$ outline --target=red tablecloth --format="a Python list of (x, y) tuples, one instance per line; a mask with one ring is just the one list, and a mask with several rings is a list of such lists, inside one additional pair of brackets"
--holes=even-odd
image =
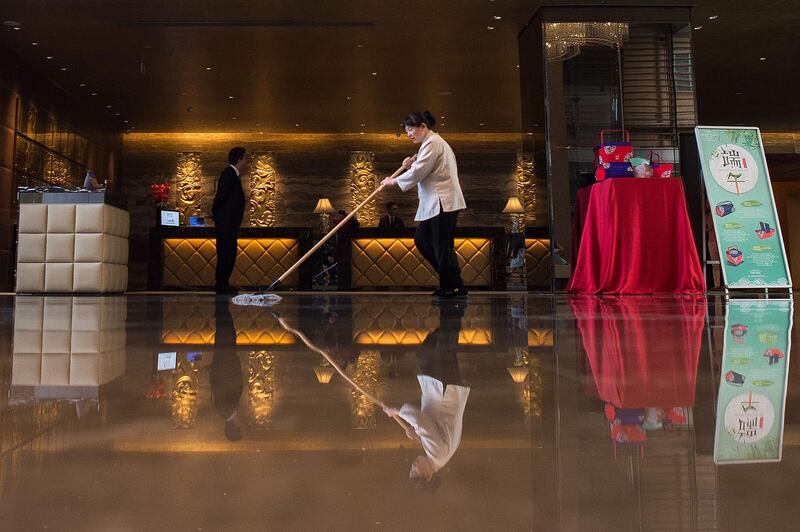
[(685, 296), (678, 298), (616, 298), (572, 297), (569, 301), (575, 316), (599, 395), (602, 400), (618, 408), (679, 407), (692, 406), (695, 398), (696, 376), (706, 312), (706, 302), (703, 296)]
[(592, 187), (588, 186), (582, 188), (577, 191), (576, 200), (573, 216), (572, 229), (572, 254), (571, 273), (575, 272), (576, 259), (579, 253), (581, 237), (585, 224)]
[(612, 179), (593, 185), (578, 254), (568, 290), (575, 293), (642, 294), (700, 294), (705, 292), (705, 284), (687, 213), (681, 179), (675, 178), (631, 178), (627, 179)]

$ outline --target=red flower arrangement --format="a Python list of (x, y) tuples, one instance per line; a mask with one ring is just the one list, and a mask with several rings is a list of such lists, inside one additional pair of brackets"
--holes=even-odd
[(169, 183), (163, 181), (161, 174), (156, 174), (154, 177), (155, 181), (151, 185), (151, 194), (154, 202), (159, 209), (164, 208), (169, 200), (169, 195), (170, 187)]

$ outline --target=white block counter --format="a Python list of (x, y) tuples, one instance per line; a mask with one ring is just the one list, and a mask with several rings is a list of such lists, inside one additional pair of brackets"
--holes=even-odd
[(130, 221), (128, 212), (112, 204), (112, 198), (104, 193), (76, 192), (51, 193), (23, 192), (20, 196), (19, 230), (17, 254), (16, 289), (17, 293), (120, 293), (126, 291), (128, 279), (128, 241)]

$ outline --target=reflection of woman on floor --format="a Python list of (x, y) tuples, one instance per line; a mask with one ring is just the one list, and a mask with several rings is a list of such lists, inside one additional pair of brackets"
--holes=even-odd
[(236, 332), (227, 299), (218, 299), (215, 303), (215, 332), (214, 355), (210, 368), (210, 383), (214, 406), (220, 415), (225, 421), (225, 435), (228, 440), (237, 441), (242, 440), (242, 424), (238, 415), (238, 408), (243, 388), (243, 378), (241, 364), (236, 352)]
[(462, 384), (457, 357), (458, 341), (465, 304), (451, 303), (440, 307), (440, 326), (425, 339), (418, 354), (420, 370), (418, 376), (422, 396), (420, 409), (408, 403), (397, 409), (386, 407), (385, 412), (389, 417), (398, 415), (410, 424), (406, 436), (421, 443), (425, 455), (418, 456), (412, 464), (409, 476), (410, 480), (421, 487), (435, 489), (440, 484), (436, 473), (445, 466), (456, 452), (461, 441), (464, 411), (471, 388)]

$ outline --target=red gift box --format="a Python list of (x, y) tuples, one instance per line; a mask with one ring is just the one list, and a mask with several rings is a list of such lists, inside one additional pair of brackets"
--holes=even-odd
[[(674, 165), (673, 163), (668, 163), (664, 162), (662, 156), (657, 152), (651, 151), (650, 155), (651, 167), (653, 171), (653, 177), (660, 177), (665, 178), (672, 177), (672, 173)], [(653, 159), (657, 156), (658, 162)]]
[[(630, 133), (626, 130), (602, 130), (600, 134), (600, 145), (594, 148), (595, 158), (595, 164), (599, 166), (610, 163), (628, 163), (633, 155), (633, 147), (630, 141)], [(605, 132), (621, 132), (625, 140), (622, 142), (605, 142)]]

